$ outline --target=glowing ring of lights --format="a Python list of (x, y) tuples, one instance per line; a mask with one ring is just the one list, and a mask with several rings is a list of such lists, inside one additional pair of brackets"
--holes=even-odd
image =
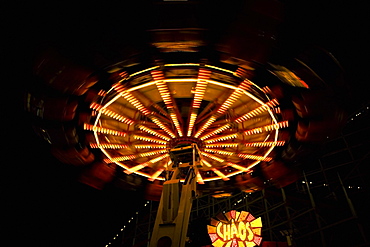
[(168, 64), (161, 67), (157, 66), (136, 72), (130, 75), (125, 72), (120, 73), (120, 79), (116, 81), (110, 90), (100, 93), (100, 98), (91, 104), (93, 120), (84, 125), (85, 130), (93, 131), (96, 143), (89, 144), (93, 148), (99, 148), (106, 157), (104, 161), (108, 163), (115, 163), (123, 168), (127, 174), (135, 173), (153, 180), (164, 180), (163, 171), (171, 169), (170, 150), (184, 144), (197, 143), (201, 156), (201, 166), (197, 175), (199, 183), (218, 179), (229, 180), (230, 177), (243, 172), (247, 172), (262, 161), (269, 161), (273, 158), (269, 156), (275, 146), (285, 144), (278, 140), (279, 129), (287, 126), (288, 122), (279, 120), (277, 108), (278, 104), (277, 99), (270, 99), (259, 86), (232, 71), (208, 65), (202, 66), (198, 64)]

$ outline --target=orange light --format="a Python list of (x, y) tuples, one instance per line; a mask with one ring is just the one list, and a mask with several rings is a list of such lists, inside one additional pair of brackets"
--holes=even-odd
[(167, 141), (166, 141), (159, 139), (149, 137), (145, 136), (138, 135), (134, 135), (134, 139), (144, 141), (152, 142), (162, 144), (167, 144)]
[(137, 127), (141, 130), (153, 135), (158, 137), (167, 141), (171, 140), (172, 139), (168, 137), (159, 133), (156, 131), (143, 125), (140, 125)]
[(265, 94), (271, 94), (272, 93), (271, 89), (267, 86), (266, 86), (261, 89)]
[(208, 144), (211, 143), (215, 142), (222, 141), (230, 139), (237, 138), (238, 136), (238, 134), (236, 133), (233, 134), (220, 136), (220, 137), (215, 138), (203, 141)]
[(267, 157), (256, 155), (246, 154), (240, 153), (239, 152), (238, 157), (245, 159), (249, 159), (261, 161), (271, 161), (272, 159), (271, 157)]
[(241, 78), (245, 78), (248, 73), (246, 69), (239, 67), (234, 73), (235, 75)]
[(98, 95), (103, 97), (107, 95), (107, 92), (106, 91), (101, 89), (98, 93)]
[(124, 132), (118, 131), (106, 128), (100, 127), (94, 125), (86, 124), (85, 122), (84, 127), (84, 129), (105, 134), (113, 135), (118, 136), (124, 136), (127, 134)]
[(125, 87), (120, 83), (114, 83), (116, 84), (112, 85), (112, 88), (118, 92), (120, 93), (124, 91), (125, 89)]
[(96, 148), (113, 149), (121, 149), (128, 148), (128, 145), (122, 144), (103, 143), (98, 143), (100, 144), (94, 143), (90, 143), (90, 147), (92, 148)]

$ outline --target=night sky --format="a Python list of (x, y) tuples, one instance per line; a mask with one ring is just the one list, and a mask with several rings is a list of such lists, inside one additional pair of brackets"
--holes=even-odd
[[(111, 187), (99, 191), (75, 181), (78, 169), (58, 162), (48, 151), (48, 146), (33, 133), (28, 117), (23, 111), (23, 89), (28, 87), (30, 79), (30, 65), (33, 57), (42, 46), (54, 45), (76, 51), (76, 59), (86, 60), (90, 49), (104, 49), (104, 46), (116, 44), (135, 34), (137, 29), (147, 27), (142, 20), (146, 20), (147, 5), (139, 1), (129, 6), (118, 2), (107, 5), (106, 2), (90, 3), (84, 6), (72, 6), (65, 2), (48, 2), (43, 4), (31, 2), (24, 4), (8, 4), (2, 7), (2, 41), (6, 40), (1, 49), (3, 76), (1, 82), (3, 86), (2, 95), (2, 126), (3, 158), (1, 175), (4, 195), (1, 200), (6, 206), (1, 220), (5, 229), (4, 236), (0, 242), (1, 246), (88, 246), (104, 246), (143, 201), (142, 194), (124, 191)], [(320, 45), (332, 52), (342, 64), (347, 74), (350, 93), (347, 103), (353, 111), (369, 98), (364, 86), (368, 79), (368, 34), (370, 29), (365, 4), (358, 1), (287, 1), (287, 18), (279, 41), (282, 47), (297, 47), (309, 45)], [(213, 16), (224, 18), (223, 10), (214, 10)], [(11, 245), (1, 244), (10, 241)], [(213, 11), (211, 6), (208, 11)]]

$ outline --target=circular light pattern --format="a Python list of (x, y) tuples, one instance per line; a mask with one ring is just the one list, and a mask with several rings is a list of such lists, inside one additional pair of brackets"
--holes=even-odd
[(91, 148), (98, 148), (105, 154), (105, 163), (115, 163), (123, 168), (127, 174), (135, 173), (153, 180), (165, 180), (165, 172), (172, 169), (173, 165), (185, 166), (193, 161), (191, 145), (196, 144), (200, 160), (197, 161), (198, 172), (197, 177), (199, 183), (219, 179), (228, 180), (232, 176), (243, 172), (247, 172), (262, 161), (269, 161), (273, 158), (269, 156), (275, 146), (284, 144), (278, 140), (279, 129), (288, 126), (288, 122), (279, 122), (279, 118), (274, 110), (278, 105), (278, 101), (267, 96), (264, 91), (251, 81), (241, 76), (237, 73), (210, 65), (190, 64), (168, 64), (161, 66), (156, 66), (130, 74), (121, 71), (119, 78), (108, 91), (99, 93), (100, 98), (90, 105), (93, 117), (91, 122), (84, 125), (85, 129), (94, 132), (95, 143), (90, 143)]

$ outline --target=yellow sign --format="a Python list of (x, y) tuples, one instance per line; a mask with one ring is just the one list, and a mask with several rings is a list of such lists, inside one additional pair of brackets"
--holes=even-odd
[(262, 222), (260, 217), (256, 218), (248, 212), (244, 211), (240, 212), (233, 210), (232, 211), (222, 214), (217, 215), (216, 219), (211, 219), (211, 225), (208, 226), (208, 232), (211, 239), (213, 247), (252, 247), (260, 244), (262, 240), (261, 234)]

